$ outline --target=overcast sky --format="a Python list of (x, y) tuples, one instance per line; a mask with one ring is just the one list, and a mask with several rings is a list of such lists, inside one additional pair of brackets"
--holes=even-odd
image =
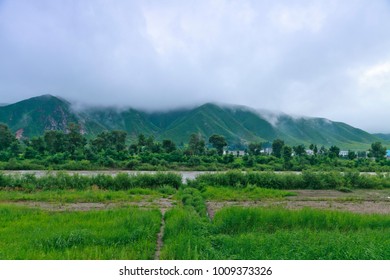
[(158, 110), (211, 102), (221, 102), (279, 111), (292, 114), (323, 117), (344, 122), (371, 132), (390, 132), (390, 1), (380, 0), (307, 1), (227, 0), (118, 1), (90, 0), (0, 0), (0, 103), (8, 103), (43, 94), (57, 95), (69, 100), (92, 105), (121, 105)]

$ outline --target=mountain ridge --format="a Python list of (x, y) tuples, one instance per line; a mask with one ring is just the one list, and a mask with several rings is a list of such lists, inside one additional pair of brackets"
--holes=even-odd
[(0, 121), (6, 124), (21, 137), (31, 137), (42, 135), (45, 130), (59, 130), (66, 131), (68, 125), (72, 122), (79, 124), (83, 133), (89, 138), (105, 130), (125, 130), (133, 140), (140, 134), (151, 135), (159, 140), (170, 139), (177, 143), (186, 143), (192, 133), (198, 133), (207, 139), (213, 134), (221, 134), (226, 138), (229, 144), (246, 144), (250, 142), (271, 142), (277, 138), (283, 139), (286, 143), (293, 145), (302, 144), (308, 145), (313, 144), (328, 146), (335, 145), (345, 148), (367, 148), (372, 142), (388, 140), (341, 122), (336, 122), (323, 118), (291, 116), (283, 113), (275, 113), (265, 110), (257, 110), (246, 106), (208, 103), (192, 108), (181, 108), (164, 112), (148, 112), (132, 108), (96, 107), (90, 107), (75, 110), (72, 104), (63, 98), (50, 95), (42, 95), (0, 107)]

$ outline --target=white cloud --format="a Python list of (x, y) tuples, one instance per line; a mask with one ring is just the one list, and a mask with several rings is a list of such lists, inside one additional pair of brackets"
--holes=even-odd
[(390, 132), (390, 128), (383, 119), (390, 119), (389, 100), (390, 4), (384, 0), (371, 1), (355, 0), (294, 0), (266, 1), (250, 0), (234, 1), (228, 0), (168, 1), (40, 0), (2, 0), (0, 7), (0, 102), (13, 102), (36, 95), (49, 93), (88, 104), (123, 105), (152, 109), (164, 109), (215, 101), (281, 111), (292, 114), (318, 116), (344, 121), (359, 127)]
[(315, 33), (321, 30), (326, 21), (327, 15), (324, 8), (318, 5), (314, 4), (305, 5), (299, 6), (290, 6), (289, 3), (284, 5), (279, 5), (274, 8), (269, 15), (272, 21), (283, 31), (287, 32), (308, 31)]
[(361, 71), (359, 78), (358, 76), (359, 81), (359, 85), (363, 88), (373, 90), (374, 89), (390, 91), (390, 62), (384, 62), (382, 63), (376, 64), (368, 67)]

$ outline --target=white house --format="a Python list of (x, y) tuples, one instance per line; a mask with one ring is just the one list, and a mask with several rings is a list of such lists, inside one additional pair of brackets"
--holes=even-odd
[(260, 152), (261, 154), (265, 154), (269, 155), (272, 154), (272, 148), (264, 148), (266, 149), (262, 149)]
[(348, 151), (342, 150), (339, 152), (339, 156), (342, 157), (347, 157), (349, 153)]
[(314, 151), (310, 149), (306, 149), (308, 150), (305, 150), (306, 154), (310, 156), (314, 155)]

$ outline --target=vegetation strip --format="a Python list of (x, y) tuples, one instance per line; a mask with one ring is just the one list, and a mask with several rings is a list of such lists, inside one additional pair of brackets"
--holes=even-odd
[(376, 137), (367, 135), (371, 140), (367, 138), (361, 144), (348, 141), (340, 143), (355, 150), (342, 150), (337, 143), (331, 143), (327, 140), (326, 146), (316, 143), (299, 143), (297, 139), (290, 139), (288, 143), (274, 135), (266, 142), (261, 143), (253, 139), (248, 144), (235, 140), (226, 141), (225, 136), (208, 131), (202, 134), (197, 132), (195, 127), (193, 133), (186, 131), (186, 138), (176, 142), (171, 139), (162, 139), (158, 142), (152, 135), (146, 136), (141, 133), (132, 133), (132, 139), (128, 139), (128, 132), (119, 130), (104, 131), (88, 139), (82, 133), (82, 129), (79, 124), (71, 123), (61, 131), (53, 130), (44, 131), (43, 135), (35, 135), (30, 138), (23, 137), (22, 132), (17, 139), (7, 125), (0, 123), (0, 169), (9, 170), (101, 170), (109, 169), (130, 170), (240, 170), (282, 171), (325, 170), (375, 172), (390, 172), (390, 152)]

